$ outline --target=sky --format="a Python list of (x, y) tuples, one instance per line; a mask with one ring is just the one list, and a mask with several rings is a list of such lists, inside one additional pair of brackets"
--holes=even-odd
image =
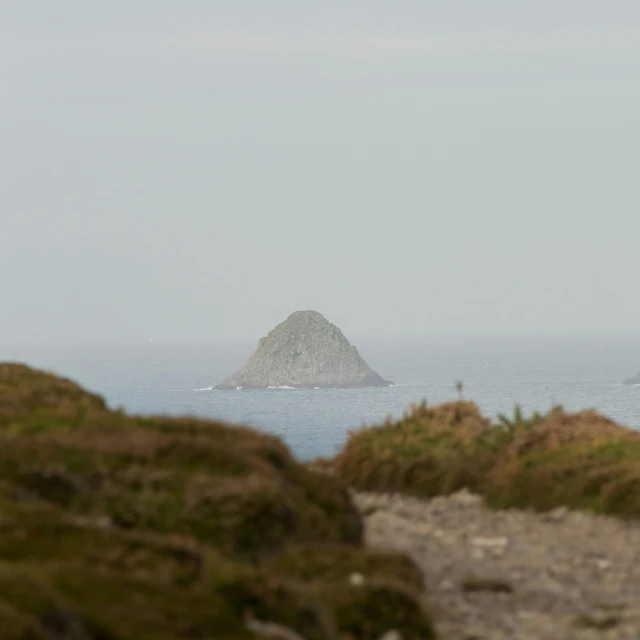
[(237, 339), (258, 338), (296, 309), (317, 309), (351, 336), (380, 337), (477, 334), (634, 333), (640, 325), (640, 298), (637, 285), (640, 219), (640, 3), (636, 0), (432, 0), (214, 1), (112, 0), (106, 3), (0, 0), (0, 344), (114, 341)]

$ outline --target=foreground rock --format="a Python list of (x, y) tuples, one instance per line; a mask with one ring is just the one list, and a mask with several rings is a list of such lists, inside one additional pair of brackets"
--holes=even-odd
[(299, 311), (292, 314), (263, 338), (245, 366), (214, 388), (218, 390), (281, 387), (306, 388), (378, 387), (392, 385), (365, 363), (355, 347), (351, 345), (338, 327), (330, 323), (317, 311)]
[(391, 629), (397, 629), (406, 640), (433, 638), (432, 626), (420, 600), (421, 574), (413, 562), (394, 552), (379, 552), (363, 548), (361, 518), (341, 480), (313, 473), (295, 461), (279, 439), (249, 429), (196, 419), (129, 416), (109, 410), (102, 399), (65, 380), (21, 365), (0, 363), (0, 638), (6, 640), (254, 640), (263, 637), (315, 640), (376, 640)]
[(424, 571), (426, 589), (432, 602), (439, 637), (449, 640), (613, 640), (637, 640), (640, 636), (640, 566), (636, 560), (640, 542), (640, 524), (562, 508), (544, 514), (521, 510), (496, 511), (486, 508), (481, 497), (462, 491), (451, 495), (425, 500), (386, 494), (356, 494), (355, 499), (365, 517), (365, 537), (368, 545), (409, 554)]

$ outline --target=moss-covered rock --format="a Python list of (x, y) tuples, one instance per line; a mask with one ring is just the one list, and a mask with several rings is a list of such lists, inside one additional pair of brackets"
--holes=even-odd
[(376, 612), (375, 621), (369, 620), (366, 589), (355, 600), (336, 563), (374, 575), (372, 556), (362, 548), (361, 520), (342, 480), (312, 472), (296, 462), (279, 439), (249, 429), (189, 418), (135, 417), (108, 410), (102, 399), (63, 379), (19, 365), (0, 365), (0, 628), (6, 640), (166, 640), (178, 638), (243, 640), (257, 637), (247, 624), (252, 619), (285, 625), (309, 640), (369, 638), (370, 629), (388, 629), (404, 619), (408, 638), (430, 637), (422, 632), (432, 628), (421, 606), (417, 586), (419, 573), (407, 559), (380, 558), (380, 567), (375, 569), (376, 589), (386, 589), (398, 602), (391, 613)]

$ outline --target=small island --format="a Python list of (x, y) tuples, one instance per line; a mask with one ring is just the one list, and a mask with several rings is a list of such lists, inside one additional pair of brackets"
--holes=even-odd
[(624, 384), (629, 385), (640, 385), (640, 372), (634, 376), (628, 378), (624, 380)]
[(258, 346), (244, 367), (228, 378), (214, 387), (215, 390), (284, 388), (334, 388), (389, 387), (393, 384), (368, 366), (355, 346), (351, 345), (339, 328), (325, 319), (318, 311), (296, 311), (259, 341)]

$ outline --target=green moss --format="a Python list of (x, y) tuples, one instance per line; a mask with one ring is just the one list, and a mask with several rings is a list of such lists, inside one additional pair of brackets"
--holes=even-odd
[(428, 639), (434, 637), (433, 628), (420, 600), (420, 594), (423, 588), (423, 576), (413, 562), (399, 553), (376, 551), (339, 545), (291, 546), (270, 561), (267, 567), (271, 572), (308, 586), (316, 596), (328, 609), (338, 634), (341, 638), (376, 639), (392, 628), (400, 631), (404, 638)]
[(396, 585), (370, 583), (359, 586), (354, 586), (331, 589), (326, 595), (332, 601), (337, 627), (343, 637), (361, 640), (376, 640), (389, 630), (394, 629), (400, 633), (401, 637), (410, 640), (427, 640), (435, 637), (435, 633), (419, 601), (414, 594)]

